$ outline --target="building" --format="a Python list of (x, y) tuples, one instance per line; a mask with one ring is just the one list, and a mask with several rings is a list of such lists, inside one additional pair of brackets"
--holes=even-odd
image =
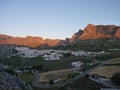
[(74, 73), (79, 72), (80, 72), (81, 66), (84, 64), (82, 62), (78, 61), (77, 62), (73, 62), (71, 63), (72, 69)]

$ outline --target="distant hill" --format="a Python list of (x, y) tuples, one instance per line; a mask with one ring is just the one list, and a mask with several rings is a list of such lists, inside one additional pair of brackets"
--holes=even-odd
[(54, 39), (45, 39), (45, 40), (41, 37), (35, 37), (31, 36), (23, 37), (15, 37), (7, 35), (1, 34), (0, 35), (0, 44), (8, 44), (21, 45), (33, 47), (33, 48), (36, 47), (40, 46), (44, 47), (44, 45), (51, 46), (57, 46), (61, 45), (66, 46), (67, 44), (71, 44), (76, 42), (80, 42), (82, 40), (87, 40), (92, 39), (92, 40), (96, 39), (107, 38), (120, 38), (120, 26), (110, 25), (98, 25), (88, 24), (85, 28), (84, 30), (79, 30), (77, 33), (73, 34), (73, 36), (69, 39), (68, 37), (66, 40)]
[(31, 36), (23, 37), (15, 37), (7, 35), (0, 34), (0, 44), (7, 44), (20, 45), (28, 46), (32, 47), (36, 47), (44, 44), (48, 44), (50, 46), (56, 46), (59, 42), (61, 40), (57, 39), (45, 39), (44, 41), (42, 37), (35, 37)]

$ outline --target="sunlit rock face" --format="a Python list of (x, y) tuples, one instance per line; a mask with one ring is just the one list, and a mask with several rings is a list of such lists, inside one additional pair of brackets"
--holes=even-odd
[(119, 27), (116, 32), (115, 35), (116, 37), (120, 38), (120, 27)]
[(33, 48), (43, 44), (48, 44), (50, 46), (54, 46), (58, 45), (58, 44), (60, 41), (60, 39), (45, 39), (44, 41), (42, 37), (34, 37), (30, 36), (24, 37), (14, 37), (6, 35), (0, 34), (0, 44), (10, 44), (21, 45), (33, 47)]
[(110, 25), (98, 25), (88, 24), (83, 31), (80, 32), (80, 31), (74, 34), (70, 40), (70, 42), (75, 42), (73, 41), (80, 40), (78, 41), (88, 39), (93, 39), (108, 38), (112, 38), (113, 37), (120, 38), (120, 26)]
[(120, 37), (120, 35), (117, 33), (120, 33), (120, 29), (119, 31), (120, 27), (113, 25), (94, 25), (90, 24), (84, 29), (84, 33), (79, 37), (80, 40), (85, 39), (92, 39), (105, 38), (118, 37)]

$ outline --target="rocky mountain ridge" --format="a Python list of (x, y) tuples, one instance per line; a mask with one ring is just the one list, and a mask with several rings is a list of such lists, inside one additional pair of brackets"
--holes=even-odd
[(74, 34), (70, 40), (72, 42), (81, 41), (79, 40), (93, 39), (109, 38), (120, 38), (120, 26), (110, 25), (98, 25), (88, 24), (85, 28), (84, 30), (81, 30)]
[(42, 46), (44, 47), (44, 45), (50, 46), (65, 45), (71, 43), (77, 42), (83, 40), (94, 39), (109, 38), (120, 38), (120, 26), (110, 25), (98, 25), (88, 24), (85, 28), (84, 30), (79, 30), (77, 33), (73, 34), (73, 36), (69, 39), (68, 37), (66, 40), (54, 39), (45, 39), (45, 40), (41, 37), (34, 37), (30, 36), (24, 37), (15, 37), (7, 35), (0, 34), (0, 44), (6, 44), (21, 45), (33, 47), (33, 48), (41, 45)]

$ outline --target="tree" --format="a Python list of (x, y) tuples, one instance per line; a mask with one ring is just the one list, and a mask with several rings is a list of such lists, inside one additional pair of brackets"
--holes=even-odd
[(49, 85), (53, 85), (54, 84), (54, 80), (52, 79), (49, 80)]
[(43, 65), (41, 64), (37, 65), (33, 65), (33, 67), (32, 67), (34, 70), (43, 71)]
[(69, 57), (73, 55), (69, 52), (68, 53), (64, 53), (63, 56), (65, 57)]
[(6, 68), (4, 71), (10, 74), (15, 75), (17, 73), (15, 71), (9, 68)]
[(111, 79), (112, 83), (117, 86), (120, 86), (120, 73), (117, 73), (113, 75)]

